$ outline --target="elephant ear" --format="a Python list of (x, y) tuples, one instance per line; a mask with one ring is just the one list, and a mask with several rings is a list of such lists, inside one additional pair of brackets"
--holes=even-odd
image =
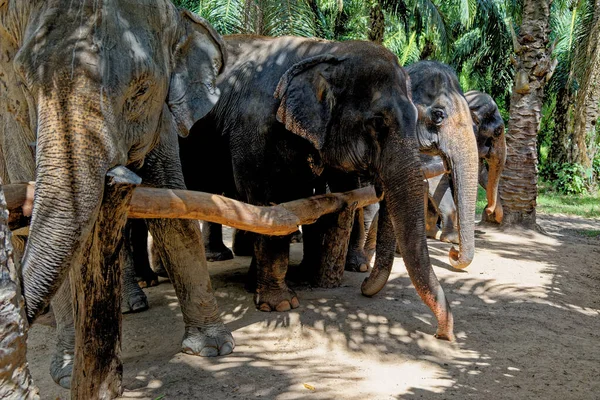
[(195, 122), (205, 116), (217, 102), (220, 94), (216, 81), (225, 66), (226, 58), (225, 45), (219, 34), (202, 18), (193, 13), (186, 10), (181, 10), (181, 20), (180, 35), (173, 51), (173, 67), (167, 101), (170, 110), (174, 116), (181, 136), (186, 136)]
[(328, 54), (308, 58), (290, 67), (281, 78), (273, 96), (281, 101), (277, 113), (277, 120), (285, 125), (286, 129), (310, 141), (317, 150), (321, 149), (325, 141), (327, 129), (332, 117), (332, 112), (335, 102), (332, 84), (328, 80), (330, 66), (339, 64), (344, 59)]

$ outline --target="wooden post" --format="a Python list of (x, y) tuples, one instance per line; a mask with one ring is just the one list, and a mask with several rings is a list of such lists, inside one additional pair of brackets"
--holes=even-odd
[(322, 229), (318, 233), (318, 240), (321, 245), (321, 249), (318, 254), (319, 260), (317, 263), (316, 273), (314, 280), (317, 287), (329, 288), (340, 287), (345, 267), (349, 241), (353, 225), (355, 212), (358, 206), (356, 202), (344, 208), (339, 212), (323, 216), (318, 222)]
[(119, 253), (123, 243), (122, 234), (127, 218), (128, 207), (135, 187), (142, 180), (124, 167), (118, 167), (109, 171), (100, 212), (89, 239), (82, 248), (81, 268), (74, 267), (71, 272), (71, 279), (76, 336), (75, 341), (75, 357), (71, 387), (71, 398), (91, 400), (102, 399), (112, 399), (122, 394), (121, 329), (121, 286)]
[(24, 307), (18, 276), (12, 256), (11, 234), (8, 224), (9, 217), (3, 191), (0, 186), (0, 342), (3, 346), (0, 350), (0, 398), (6, 400), (39, 399), (38, 389), (34, 385), (29, 371), (26, 357), (28, 324), (25, 316)]

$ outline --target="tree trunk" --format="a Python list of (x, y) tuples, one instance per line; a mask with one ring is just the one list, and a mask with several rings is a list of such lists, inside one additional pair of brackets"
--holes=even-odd
[(119, 258), (122, 242), (122, 232), (126, 222), (128, 208), (135, 186), (140, 182), (137, 176), (123, 167), (117, 167), (109, 172), (99, 215), (89, 239), (83, 249), (81, 266), (72, 268), (70, 277), (73, 296), (73, 306), (75, 321), (75, 357), (71, 387), (71, 399), (114, 399), (122, 393), (121, 330), (121, 262)]
[[(592, 163), (596, 152), (596, 123), (600, 115), (600, 0), (594, 0), (591, 5), (593, 9), (592, 20), (583, 48), (582, 59), (587, 60), (579, 82), (579, 89), (575, 100), (573, 128), (573, 162), (581, 165), (585, 171), (585, 178), (591, 178)], [(588, 180), (588, 184), (592, 184), (592, 180)]]
[(502, 225), (519, 225), (531, 228), (536, 227), (537, 167), (537, 136), (540, 125), (545, 83), (552, 74), (555, 64), (551, 59), (551, 50), (548, 45), (550, 28), (550, 11), (552, 0), (523, 0), (522, 24), (518, 37), (514, 35), (516, 74), (511, 96), (510, 117), (506, 138), (507, 146), (507, 158), (500, 194), (504, 208), (504, 217)]
[(11, 235), (8, 225), (8, 214), (2, 189), (0, 186), (0, 341), (2, 345), (0, 361), (0, 398), (8, 400), (39, 399), (38, 389), (34, 385), (28, 367), (26, 356), (27, 345), (26, 347), (28, 325), (25, 317), (24, 306), (18, 276), (12, 256)]
[[(596, 123), (600, 115), (600, 0), (595, 0), (590, 5), (592, 14), (584, 41), (576, 46), (576, 52), (567, 83), (557, 94), (557, 101), (555, 113), (556, 133), (553, 139), (549, 157), (550, 161), (560, 164), (564, 163), (577, 164), (583, 167), (583, 179), (587, 181), (588, 186), (593, 186), (593, 177), (591, 173), (593, 161), (597, 150), (596, 145)], [(584, 60), (584, 68), (577, 64), (576, 60)], [(578, 90), (571, 90), (577, 85)]]
[(368, 36), (368, 39), (382, 45), (385, 31), (385, 19), (382, 8), (380, 0), (374, 0), (371, 6), (370, 13), (370, 28)]

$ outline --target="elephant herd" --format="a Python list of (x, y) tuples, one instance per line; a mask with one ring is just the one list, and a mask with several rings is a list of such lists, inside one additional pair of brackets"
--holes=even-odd
[[(374, 266), (361, 291), (372, 296), (386, 285), (397, 245), (415, 289), (438, 320), (436, 338), (453, 341), (453, 319), (449, 304), (430, 263), (426, 236), (455, 243), (448, 256), (453, 267), (466, 268), (474, 258), (474, 218), (478, 181), (487, 191), (486, 214), (499, 221), (503, 216), (496, 192), (505, 157), (504, 124), (492, 97), (480, 92), (463, 93), (451, 67), (427, 60), (402, 69), (396, 56), (380, 45), (361, 41), (338, 42), (294, 37), (220, 36), (206, 21), (192, 13), (178, 9), (168, 0), (43, 1), (0, 0), (0, 178), (4, 184), (35, 179), (36, 189), (29, 233), (21, 258), (22, 283), (27, 317), (31, 323), (52, 301), (60, 339), (50, 372), (57, 383), (69, 387), (73, 346), (73, 319), (67, 274), (80, 263), (83, 247), (98, 217), (107, 171), (122, 165), (140, 176), (145, 186), (221, 193), (255, 205), (271, 205), (331, 191), (346, 191), (371, 183), (382, 196), (376, 223), (371, 223), (375, 209), (357, 210), (352, 235), (328, 239), (350, 241), (346, 268), (366, 271), (370, 253), (376, 248)], [(209, 276), (204, 247), (213, 259), (231, 257), (222, 242), (220, 225), (206, 225), (204, 242), (198, 222), (186, 220), (148, 220), (141, 226), (152, 234), (156, 256), (164, 266), (179, 298), (185, 325), (182, 351), (207, 357), (232, 353), (235, 340), (220, 319)], [(286, 284), (290, 237), (255, 235), (250, 250), (253, 256), (248, 278), (258, 310), (286, 311), (300, 306), (298, 296)], [(324, 226), (304, 226), (304, 267), (313, 269), (324, 242), (313, 239)], [(134, 308), (138, 286), (129, 284), (136, 274), (124, 270), (125, 301)], [(126, 236), (135, 244), (136, 229)], [(441, 167), (436, 176), (423, 172)], [(137, 251), (134, 244), (121, 252)], [(364, 242), (367, 230), (373, 240)]]

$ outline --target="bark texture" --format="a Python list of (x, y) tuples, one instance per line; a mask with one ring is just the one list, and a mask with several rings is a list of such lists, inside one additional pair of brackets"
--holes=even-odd
[(385, 30), (385, 18), (380, 1), (373, 1), (370, 11), (370, 31), (369, 29), (368, 39), (381, 45), (383, 42)]
[(573, 134), (573, 162), (580, 164), (587, 171), (591, 170), (594, 157), (597, 150), (596, 143), (596, 124), (600, 115), (600, 4), (600, 0), (594, 0), (593, 5), (593, 18), (583, 51), (586, 62), (586, 66), (579, 82), (579, 89), (575, 100)]
[(551, 75), (554, 67), (549, 46), (550, 18), (550, 7), (553, 0), (525, 0), (523, 4), (522, 23), (519, 34), (514, 36), (515, 58), (515, 79), (511, 97), (510, 116), (506, 138), (507, 146), (507, 160), (503, 173), (500, 194), (504, 208), (504, 217), (502, 225), (519, 225), (532, 228), (536, 227), (537, 171), (537, 136), (540, 126), (542, 105), (544, 97), (544, 86)]
[(75, 358), (71, 388), (71, 399), (112, 399), (118, 397), (122, 392), (121, 331), (121, 310), (120, 249), (122, 245), (122, 234), (127, 218), (128, 207), (135, 185), (140, 183), (140, 179), (123, 167), (118, 167), (118, 172), (109, 172), (100, 213), (89, 239), (83, 248), (81, 267), (71, 269), (71, 285), (74, 296), (73, 305), (75, 320)]
[[(203, 220), (217, 223), (248, 231), (271, 235), (285, 235), (296, 232), (299, 226), (313, 223), (321, 216), (339, 211), (355, 202), (359, 208), (379, 201), (373, 186), (342, 193), (332, 193), (288, 202), (273, 206), (254, 206), (222, 196), (207, 193), (182, 190), (147, 188), (139, 188), (134, 191), (129, 208), (129, 218), (158, 218)], [(26, 208), (33, 198), (32, 184), (6, 185), (7, 192), (11, 197), (9, 201), (13, 209)]]
[[(584, 42), (576, 45), (574, 60), (567, 83), (558, 93), (555, 115), (556, 131), (549, 156), (552, 161), (560, 164), (565, 163), (582, 165), (584, 172), (584, 178), (591, 187), (595, 177), (591, 174), (594, 157), (597, 151), (597, 130), (596, 125), (600, 115), (600, 0), (590, 1), (591, 15)], [(583, 60), (583, 67), (577, 61)]]
[(317, 273), (315, 277), (315, 283), (318, 287), (329, 288), (340, 287), (346, 263), (346, 258), (348, 251), (349, 240), (352, 230), (355, 212), (357, 208), (357, 203), (353, 203), (338, 213), (327, 215), (323, 217), (327, 221), (325, 225), (325, 229), (319, 231), (319, 240), (322, 245), (322, 251), (319, 252), (320, 259), (317, 265)]
[(28, 367), (26, 356), (26, 348), (28, 326), (24, 310), (24, 306), (17, 272), (13, 260), (10, 231), (8, 227), (8, 214), (3, 192), (0, 186), (0, 398), (8, 400), (39, 399), (38, 389), (34, 385)]

